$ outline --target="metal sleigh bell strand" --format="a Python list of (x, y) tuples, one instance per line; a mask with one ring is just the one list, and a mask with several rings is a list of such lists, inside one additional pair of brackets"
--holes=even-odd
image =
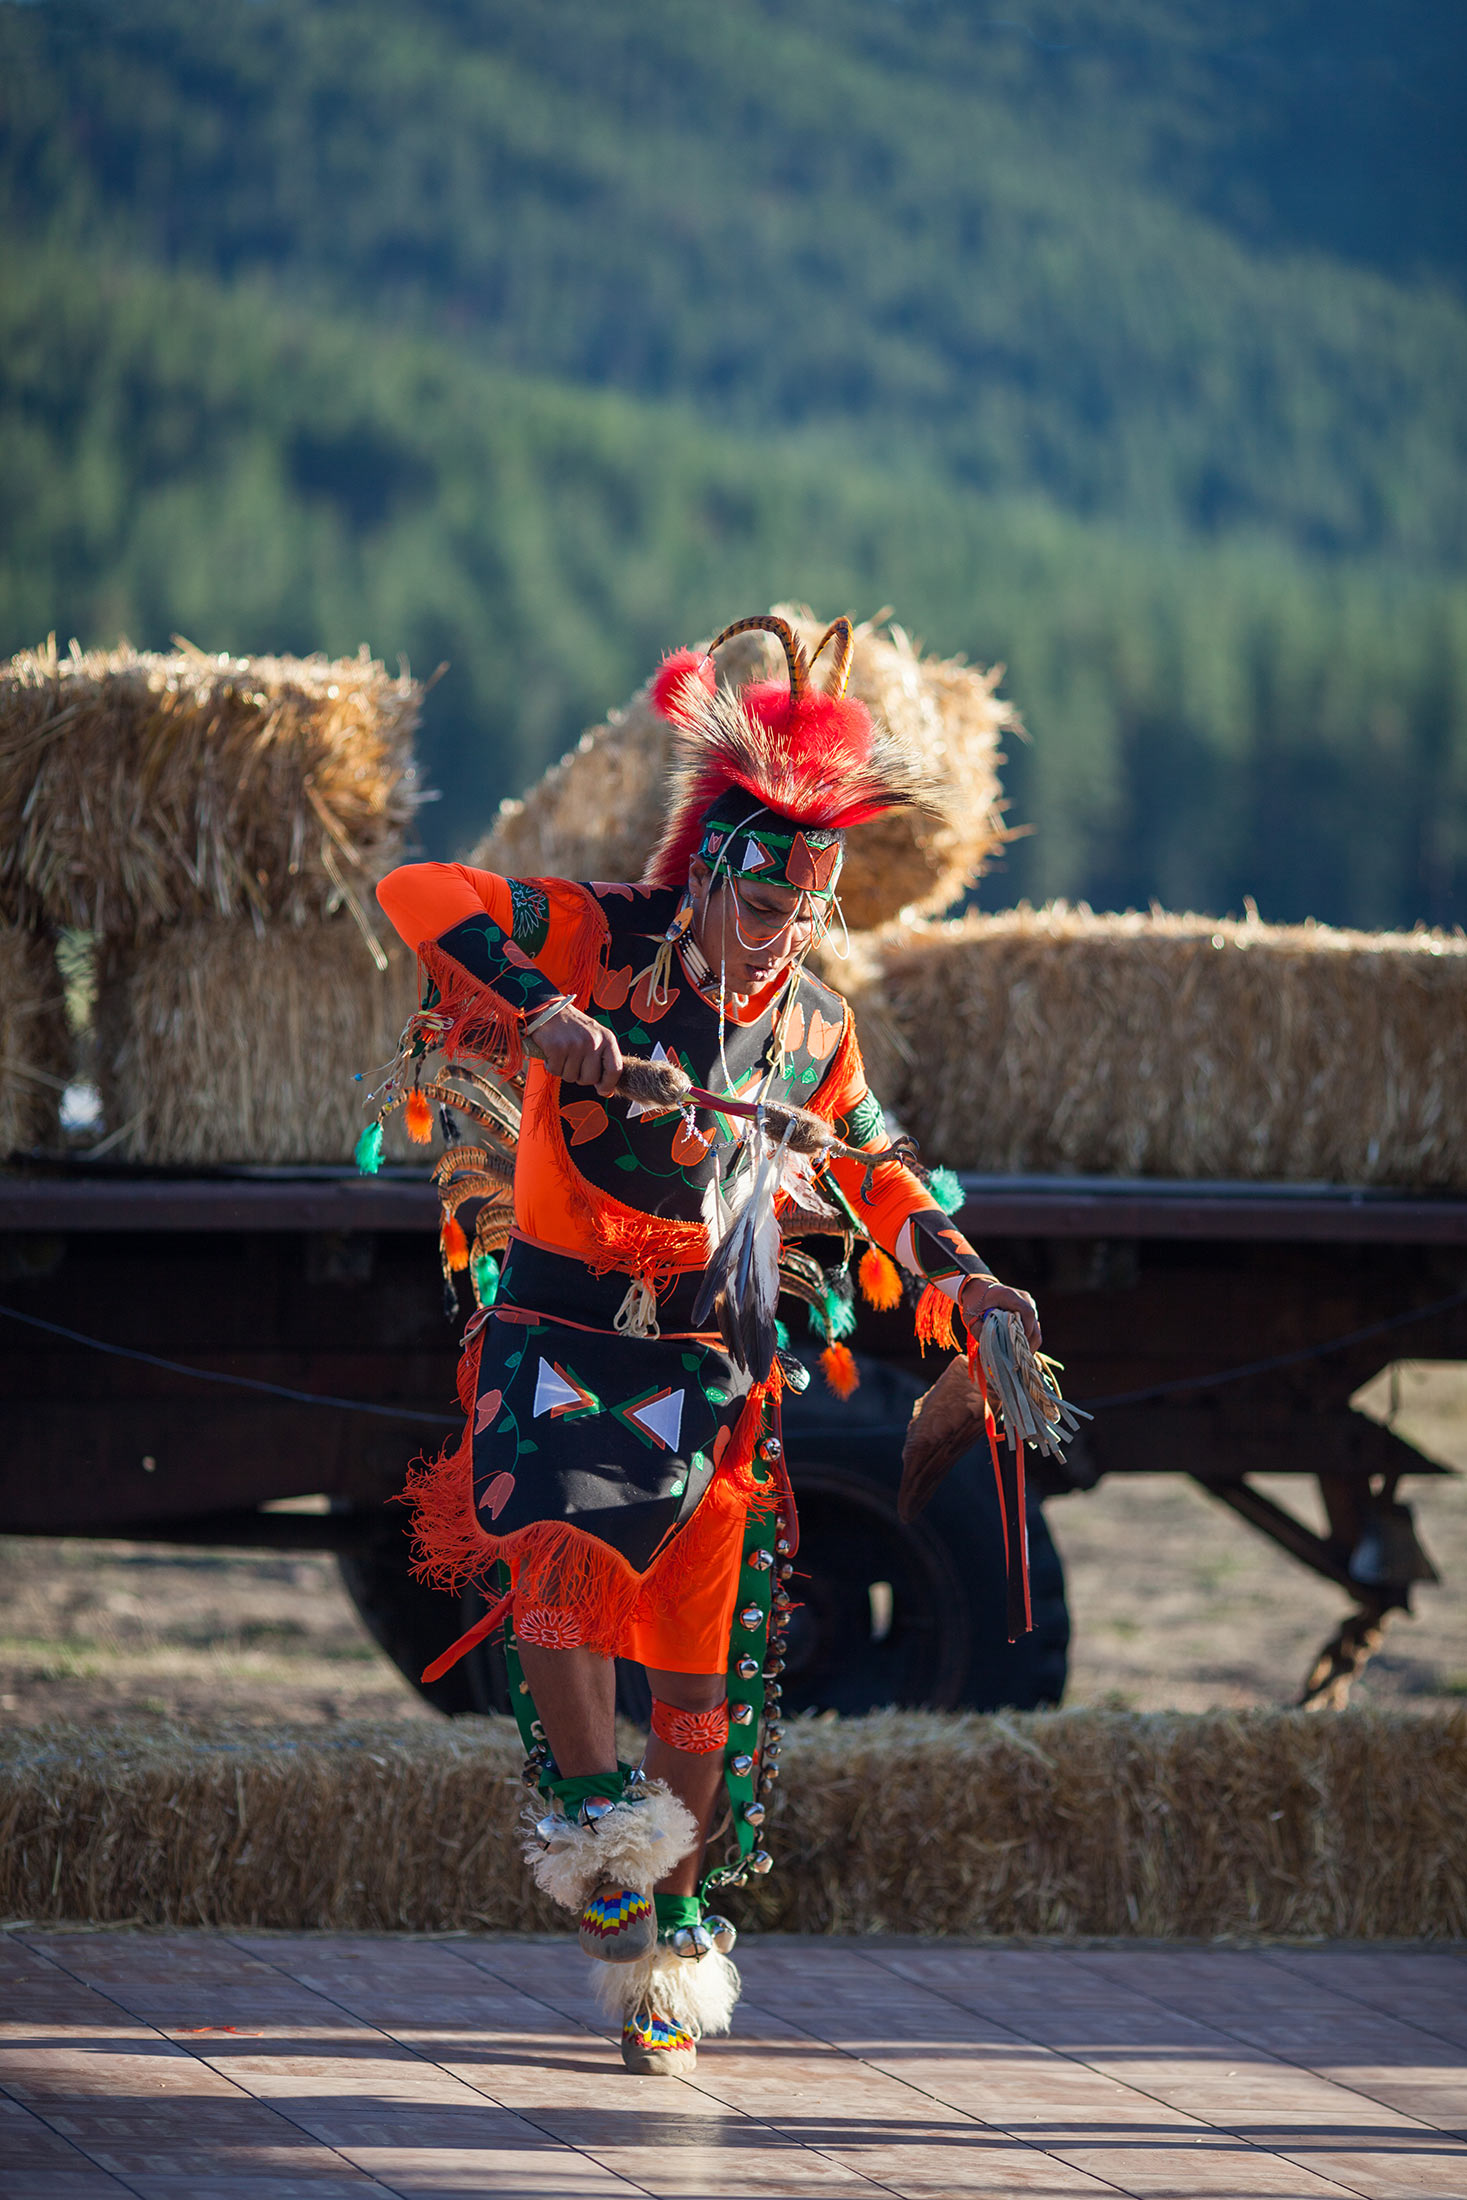
[(764, 1624), (765, 1616), (761, 1608), (751, 1604), (741, 1610), (738, 1616), (740, 1625), (748, 1632), (757, 1632)]
[(732, 1953), (738, 1937), (736, 1929), (730, 1919), (710, 1912), (704, 1919), (704, 1929), (710, 1937), (713, 1947), (721, 1954), (726, 1956)]
[(678, 1927), (670, 1936), (670, 1945), (674, 1955), (687, 1960), (702, 1960), (717, 1944), (703, 1923)]

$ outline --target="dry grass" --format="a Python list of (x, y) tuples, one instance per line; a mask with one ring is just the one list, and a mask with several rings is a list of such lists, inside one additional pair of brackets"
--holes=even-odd
[(341, 1162), (349, 1160), (366, 1117), (372, 1072), (393, 1058), (403, 1024), (416, 1003), (416, 962), (406, 947), (391, 945), (386, 974), (379, 972), (354, 921), (343, 915), (302, 924), (272, 923), (260, 936), (247, 924), (188, 922), (102, 955), (96, 1016), (98, 1078), (107, 1133), (125, 1130), (115, 1149), (117, 1157), (156, 1164), (201, 1165), (223, 1162)]
[[(850, 690), (911, 742), (947, 792), (951, 812), (945, 820), (897, 815), (861, 828), (851, 837), (840, 894), (849, 925), (859, 930), (881, 924), (906, 907), (932, 913), (952, 906), (1002, 839), (998, 776), (1000, 736), (1018, 725), (1012, 707), (995, 696), (999, 672), (981, 673), (957, 662), (922, 658), (900, 627), (883, 634), (867, 623), (858, 629)], [(548, 772), (523, 800), (503, 803), (494, 826), (470, 859), (484, 868), (508, 873), (630, 879), (639, 878), (662, 832), (670, 729), (651, 711), (645, 687)], [(731, 685), (771, 676), (784, 659), (769, 636), (736, 637), (720, 654), (720, 669)], [(825, 625), (800, 607), (777, 606), (809, 644), (817, 640)]]
[(0, 1157), (57, 1141), (58, 1107), (71, 1064), (71, 1046), (65, 1013), (64, 989), (50, 941), (0, 924)]
[(852, 961), (827, 972), (854, 999), (873, 1084), (934, 1161), (978, 1171), (1339, 1182), (1467, 1189), (1467, 939), (1461, 934), (1374, 935), (1177, 915), (1097, 915), (1061, 905), (903, 928), (858, 943)]
[(120, 938), (188, 916), (299, 918), (324, 912), (369, 883), (388, 865), (417, 798), (410, 747), (422, 695), (411, 679), (390, 677), (364, 653), (346, 661), (212, 658), (188, 647), (165, 657), (130, 650), (59, 657), (53, 645), (15, 658), (0, 673), (0, 910), (25, 924), (71, 925)]
[[(729, 1906), (749, 1924), (808, 1931), (1182, 1936), (1297, 1935), (1430, 1939), (1467, 1935), (1467, 1859), (1459, 1835), (1467, 1800), (1467, 1712), (1440, 1719), (1372, 1713), (1135, 1714), (1083, 1711), (1003, 1718), (884, 1713), (848, 1722), (795, 1722), (786, 1745), (787, 1779), (769, 1834), (778, 1872)], [(321, 1729), (31, 1729), (0, 1737), (0, 1913), (16, 1918), (333, 1929), (545, 1929), (565, 1921), (532, 1887), (511, 1843), (522, 1801), (518, 1745), (507, 1721), (427, 1727), (380, 1724)]]

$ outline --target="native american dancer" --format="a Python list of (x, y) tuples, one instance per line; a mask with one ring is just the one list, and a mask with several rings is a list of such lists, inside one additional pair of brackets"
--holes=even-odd
[[(506, 879), (459, 865), (408, 865), (378, 888), (385, 912), (422, 961), (428, 1005), (387, 1096), (430, 1120), (413, 1064), (428, 1050), (524, 1077), (507, 1247), (495, 1297), (469, 1323), (460, 1375), (465, 1437), (411, 1479), (419, 1573), (444, 1588), (478, 1583), (503, 1619), (511, 1690), (543, 1808), (526, 1840), (536, 1882), (574, 1915), (632, 2071), (685, 2073), (702, 2035), (727, 2030), (738, 1991), (733, 1927), (712, 1904), (771, 1865), (760, 1834), (779, 1753), (780, 1655), (798, 1527), (780, 1439), (779, 1392), (808, 1378), (775, 1326), (783, 1236), (798, 1226), (870, 1241), (862, 1278), (881, 1304), (898, 1303), (901, 1267), (913, 1281), (920, 1334), (952, 1344), (954, 1309), (974, 1337), (991, 1309), (1014, 1311), (1037, 1346), (1033, 1301), (996, 1281), (891, 1143), (865, 1079), (850, 1008), (805, 968), (834, 911), (846, 828), (931, 796), (913, 763), (846, 693), (851, 625), (838, 620), (809, 662), (785, 621), (765, 616), (729, 627), (707, 653), (675, 652), (653, 687), (678, 751), (665, 832), (643, 884)], [(717, 686), (711, 650), (751, 626), (778, 634), (790, 678), (733, 691)], [(653, 1708), (643, 1764), (617, 1762), (613, 1658), (646, 1668)], [(849, 1373), (839, 1295), (805, 1254), (803, 1276), (828, 1340), (826, 1367), (838, 1388)], [(721, 1788), (729, 1833), (721, 1862), (703, 1858)]]

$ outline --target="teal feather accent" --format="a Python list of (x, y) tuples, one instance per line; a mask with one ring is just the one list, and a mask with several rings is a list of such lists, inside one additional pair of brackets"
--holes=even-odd
[(775, 1334), (777, 1348), (781, 1350), (789, 1350), (790, 1342), (790, 1336), (786, 1324), (780, 1320), (775, 1321)]
[(480, 1307), (489, 1308), (494, 1305), (498, 1293), (500, 1273), (499, 1264), (491, 1254), (483, 1253), (474, 1256), (471, 1262), (471, 1271), (476, 1300)]
[(356, 1145), (354, 1158), (359, 1171), (366, 1175), (376, 1175), (381, 1170), (383, 1149), (383, 1129), (380, 1119), (367, 1125), (361, 1133)]
[(853, 1334), (858, 1323), (853, 1296), (849, 1292), (843, 1293), (828, 1281), (821, 1298), (809, 1307), (809, 1325), (812, 1332), (829, 1343), (844, 1340)]
[(927, 1178), (927, 1190), (947, 1215), (955, 1214), (964, 1204), (965, 1196), (962, 1186), (955, 1172), (945, 1167), (933, 1170)]

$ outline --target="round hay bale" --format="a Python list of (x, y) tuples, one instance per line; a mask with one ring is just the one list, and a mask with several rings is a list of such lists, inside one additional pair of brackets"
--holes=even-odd
[(826, 968), (855, 1004), (873, 1085), (933, 1161), (976, 1171), (1352, 1183), (1467, 1190), (1467, 937), (1457, 933), (1368, 934), (1160, 913), (1105, 915), (1057, 904), (938, 924), (901, 926), (857, 944), (849, 966)]
[(72, 1049), (65, 1013), (63, 986), (50, 940), (0, 924), (0, 1157), (59, 1143), (59, 1102), (70, 1072)]
[(210, 657), (185, 645), (171, 655), (145, 655), (129, 648), (59, 657), (53, 642), (44, 651), (23, 653), (0, 670), (0, 914), (31, 925), (74, 926), (119, 939), (189, 916), (305, 919), (363, 891), (390, 865), (418, 798), (410, 748), (422, 693), (406, 675), (393, 679), (363, 651), (351, 660)]
[[(416, 958), (398, 942), (389, 947), (387, 973), (379, 971), (354, 921), (341, 915), (299, 925), (248, 926), (197, 920), (108, 950), (99, 958), (96, 1049), (104, 1125), (119, 1158), (161, 1165), (236, 1163), (340, 1163), (349, 1161), (364, 1122), (375, 1069), (390, 1060), (417, 998)], [(396, 1118), (388, 1134), (408, 1153)]]
[[(1002, 838), (999, 737), (1019, 725), (1014, 710), (994, 693), (1002, 670), (981, 673), (959, 662), (923, 658), (901, 627), (858, 626), (849, 691), (912, 743), (947, 792), (945, 818), (900, 813), (861, 827), (851, 838), (841, 881), (841, 902), (852, 929), (870, 929), (909, 909), (926, 914), (949, 908), (975, 879)], [(631, 879), (640, 877), (662, 833), (670, 730), (651, 709), (646, 685), (626, 705), (592, 730), (521, 799), (503, 803), (491, 830), (468, 860), (502, 874)], [(784, 661), (771, 636), (752, 634), (735, 638), (719, 652), (719, 676), (732, 687), (775, 675)], [(804, 607), (779, 605), (808, 646), (817, 641), (825, 626)]]

